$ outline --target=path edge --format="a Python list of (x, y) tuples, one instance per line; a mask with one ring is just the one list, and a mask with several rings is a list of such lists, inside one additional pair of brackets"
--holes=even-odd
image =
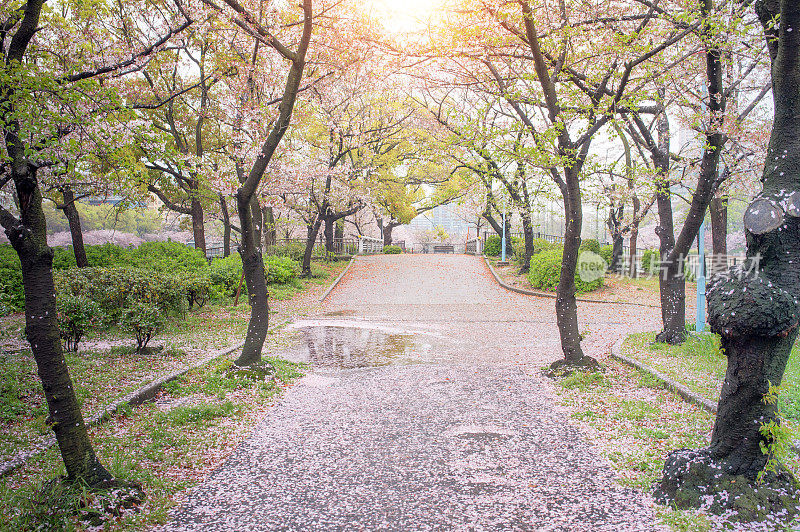
[(355, 261), (357, 255), (353, 255), (350, 260), (348, 264), (345, 268), (332, 284), (328, 288), (319, 299), (320, 302), (324, 301), (335, 287), (340, 283), (344, 276), (349, 270), (352, 265)]
[[(530, 295), (555, 299), (556, 295), (551, 293), (538, 291), (528, 290), (514, 287), (503, 282), (497, 274), (486, 256), (483, 256), (484, 261), (492, 274), (496, 282), (503, 288), (507, 290), (525, 295)], [(580, 297), (576, 297), (576, 301), (582, 302), (604, 304), (628, 305), (637, 306), (642, 306), (652, 308), (661, 308), (658, 306), (645, 303), (611, 301), (591, 299)]]
[(622, 354), (621, 349), (625, 339), (620, 339), (611, 346), (611, 357), (650, 375), (663, 383), (665, 388), (675, 393), (688, 402), (696, 405), (712, 414), (716, 414), (717, 410), (717, 405), (705, 398), (697, 394), (684, 385), (677, 382), (655, 369), (627, 356)]
[[(126, 406), (137, 406), (153, 398), (163, 385), (176, 379), (195, 369), (203, 367), (214, 360), (228, 355), (244, 346), (244, 340), (235, 344), (213, 352), (208, 356), (186, 367), (169, 374), (161, 376), (157, 378), (109, 405), (104, 409), (90, 418), (86, 422), (87, 426), (97, 426), (108, 420), (121, 409)], [(32, 449), (16, 455), (3, 463), (0, 469), (0, 478), (5, 477), (23, 465), (30, 459), (44, 452), (56, 444), (55, 436), (51, 436), (42, 442), (36, 445)], [(292, 320), (288, 318), (272, 327), (271, 332), (281, 328)]]

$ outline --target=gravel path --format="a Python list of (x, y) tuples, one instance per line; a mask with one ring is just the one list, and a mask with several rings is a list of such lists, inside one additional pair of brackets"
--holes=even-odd
[[(560, 357), (553, 301), (508, 292), (497, 286), (480, 258), (465, 256), (361, 256), (326, 301), (321, 315), (294, 324), (297, 347), (283, 356), (312, 362), (313, 371), (292, 388), (221, 468), (193, 492), (165, 530), (483, 530), (646, 531), (657, 530), (647, 498), (614, 483), (612, 470), (554, 404), (553, 385), (539, 375), (539, 368)], [(612, 305), (582, 304), (579, 311), (589, 354), (605, 354), (613, 341), (629, 331), (657, 328), (657, 309), (631, 309)]]

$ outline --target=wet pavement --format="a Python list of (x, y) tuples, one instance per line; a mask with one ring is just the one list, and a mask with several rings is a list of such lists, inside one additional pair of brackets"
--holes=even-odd
[[(561, 357), (552, 300), (508, 292), (497, 286), (480, 258), (466, 256), (360, 256), (317, 316), (295, 322), (287, 332), (295, 342), (281, 357), (310, 363), (312, 371), (290, 390), (221, 468), (193, 492), (165, 530), (568, 530), (655, 531), (648, 499), (615, 483), (612, 470), (555, 405), (553, 385), (539, 374), (542, 366)], [(588, 353), (603, 355), (614, 340), (630, 331), (656, 328), (658, 310), (583, 303), (579, 310)]]

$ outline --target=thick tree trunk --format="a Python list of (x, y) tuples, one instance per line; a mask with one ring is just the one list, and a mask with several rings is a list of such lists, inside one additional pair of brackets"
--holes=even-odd
[(223, 225), (223, 256), (228, 257), (231, 252), (231, 228), (230, 215), (228, 210), (227, 201), (224, 196), (220, 195), (220, 203)]
[(307, 226), (307, 239), (303, 259), (301, 276), (305, 278), (310, 278), (312, 275), (311, 266), (311, 262), (313, 251), (320, 228), (322, 224), (322, 218), (316, 217), (312, 223)]
[(192, 225), (195, 248), (200, 249), (205, 257), (206, 253), (206, 244), (204, 228), (204, 214), (201, 202), (195, 197), (193, 197), (191, 203), (191, 213)]
[(252, 214), (257, 211), (260, 219), (260, 209), (256, 200), (248, 201), (239, 189), (237, 193), (237, 209), (239, 214), (241, 234), (241, 242), (239, 249), (243, 264), (243, 272), (248, 292), (251, 313), (246, 337), (242, 352), (234, 363), (239, 366), (248, 366), (261, 362), (262, 351), (268, 330), (269, 316), (268, 294), (262, 253), (260, 247), (260, 231), (256, 230)]
[(68, 184), (61, 188), (63, 199), (63, 203), (61, 207), (68, 221), (70, 230), (73, 249), (77, 267), (81, 268), (89, 266), (84, 244), (80, 215), (75, 204), (75, 197), (74, 192)]
[[(29, 342), (37, 365), (49, 411), (48, 421), (54, 432), (63, 458), (68, 478), (73, 481), (79, 479), (91, 486), (110, 480), (111, 476), (97, 458), (91, 445), (86, 427), (63, 354), (57, 317), (55, 290), (52, 272), (53, 251), (46, 244), (46, 224), (42, 206), (42, 198), (38, 185), (31, 187), (17, 187), (23, 209), (19, 230), (5, 232), (21, 260), (25, 298), (26, 337)], [(32, 181), (36, 178), (27, 177), (18, 181)]]

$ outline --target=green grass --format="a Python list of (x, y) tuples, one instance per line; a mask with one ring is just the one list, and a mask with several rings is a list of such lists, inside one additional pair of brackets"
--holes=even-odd
[[(89, 430), (99, 458), (116, 478), (141, 483), (147, 495), (146, 503), (138, 512), (118, 517), (116, 521), (106, 523), (106, 530), (142, 530), (167, 522), (169, 510), (175, 505), (175, 494), (201, 481), (249, 431), (276, 394), (281, 391), (280, 383), (288, 383), (302, 375), (300, 365), (272, 358), (270, 362), (276, 367), (277, 380), (255, 381), (227, 373), (230, 361), (218, 360), (194, 371), (171, 384), (157, 396), (157, 401), (123, 409), (108, 423)], [(98, 500), (95, 495), (87, 494), (84, 489), (49, 481), (64, 473), (58, 450), (52, 448), (33, 459), (22, 469), (0, 480), (0, 515), (4, 516), (0, 531), (49, 530), (69, 530), (85, 527), (79, 520), (88, 516), (84, 503)]]
[[(708, 333), (700, 334), (691, 333), (683, 344), (676, 346), (655, 342), (655, 332), (634, 334), (628, 337), (623, 346), (623, 353), (658, 370), (689, 387), (693, 391), (712, 401), (718, 400), (721, 386), (725, 376), (727, 361), (720, 348), (720, 339), (718, 335)], [(800, 343), (796, 343), (792, 350), (781, 385), (780, 403), (781, 409), (787, 418), (800, 421)], [(651, 376), (649, 380), (656, 381)]]

